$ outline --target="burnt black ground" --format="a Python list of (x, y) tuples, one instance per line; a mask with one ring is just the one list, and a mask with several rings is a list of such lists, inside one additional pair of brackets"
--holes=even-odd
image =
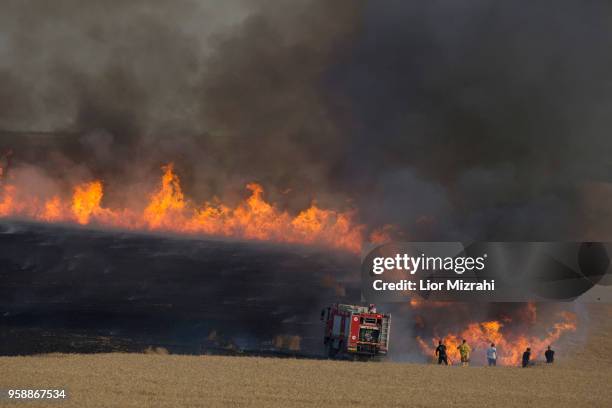
[(202, 239), (86, 229), (69, 226), (47, 225), (5, 220), (0, 223), (0, 354), (7, 355), (59, 352), (141, 351), (149, 346), (161, 346), (174, 353), (266, 353), (272, 350), (272, 339), (278, 335), (297, 335), (302, 337), (300, 355), (315, 355), (320, 352), (322, 331), (319, 313), (322, 307), (334, 301), (359, 302), (359, 258), (351, 254), (337, 253), (318, 248), (216, 239)]

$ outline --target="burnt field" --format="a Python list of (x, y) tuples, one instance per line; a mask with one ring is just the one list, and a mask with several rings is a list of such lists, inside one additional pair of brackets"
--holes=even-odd
[(332, 301), (359, 302), (358, 257), (319, 249), (249, 242), (197, 239), (84, 229), (72, 227), (3, 221), (0, 225), (0, 355), (24, 355), (51, 352), (72, 352), (81, 353), (117, 351), (138, 352), (150, 346), (163, 347), (173, 353), (195, 354), (204, 353), (280, 353), (314, 356), (321, 352), (321, 327), (318, 311)]
[[(320, 310), (334, 302), (361, 303), (359, 257), (353, 254), (321, 248), (256, 242), (91, 229), (74, 226), (6, 221), (0, 222), (0, 355), (28, 355), (59, 352), (65, 353), (141, 352), (151, 348), (162, 348), (172, 354), (206, 354), (302, 357), (317, 358), (324, 356)], [(443, 336), (453, 354), (457, 338), (467, 338), (475, 349), (474, 364), (484, 365), (484, 350), (493, 337), (498, 340), (503, 365), (516, 365), (525, 346), (536, 347), (534, 358), (542, 359), (542, 348), (551, 343), (563, 354), (582, 346), (588, 337), (589, 311), (581, 304), (469, 303), (419, 302), (415, 301), (380, 305), (393, 315), (389, 356), (392, 361), (428, 362), (438, 339)]]

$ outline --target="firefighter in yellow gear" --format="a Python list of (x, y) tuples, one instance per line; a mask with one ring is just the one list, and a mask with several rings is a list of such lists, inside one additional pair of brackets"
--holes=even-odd
[(467, 366), (469, 365), (469, 361), (471, 349), (469, 345), (467, 343), (465, 339), (462, 339), (462, 344), (457, 347), (459, 351), (461, 359), (461, 365), (463, 366)]

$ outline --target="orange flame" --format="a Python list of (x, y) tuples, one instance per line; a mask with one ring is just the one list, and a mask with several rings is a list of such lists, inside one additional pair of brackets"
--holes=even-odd
[(104, 189), (102, 182), (98, 180), (74, 186), (72, 197), (65, 200), (56, 195), (42, 201), (11, 184), (0, 184), (0, 217), (22, 217), (45, 222), (65, 222), (83, 225), (97, 225), (136, 230), (164, 231), (191, 234), (213, 235), (280, 242), (323, 245), (358, 253), (364, 240), (365, 227), (354, 223), (355, 212), (351, 211), (342, 212), (320, 208), (314, 201), (310, 207), (293, 216), (265, 200), (263, 186), (250, 182), (246, 187), (251, 193), (247, 199), (232, 208), (216, 199), (198, 206), (186, 198), (182, 190), (179, 177), (174, 173), (173, 164), (162, 167), (164, 173), (159, 188), (151, 194), (142, 212), (130, 208), (114, 209), (103, 207)]
[(451, 306), (456, 306), (457, 303), (449, 301), (443, 301), (425, 300), (420, 297), (412, 297), (409, 301), (409, 305), (413, 310), (418, 309), (430, 308), (431, 309), (435, 308), (439, 308)]
[(41, 219), (48, 222), (52, 222), (60, 220), (62, 215), (62, 211), (60, 198), (57, 196), (55, 196), (45, 202), (44, 209)]
[[(442, 336), (436, 336), (428, 342), (417, 336), (417, 342), (425, 355), (433, 355), (438, 341), (442, 339), (447, 348), (448, 356), (452, 362), (457, 362), (460, 358), (458, 348), (464, 338), (472, 349), (472, 358), (476, 352), (483, 355), (492, 342), (497, 347), (498, 363), (502, 365), (520, 365), (522, 354), (527, 347), (531, 348), (532, 358), (541, 358), (547, 346), (556, 342), (566, 332), (576, 330), (577, 324), (576, 314), (566, 312), (562, 312), (557, 315), (561, 319), (554, 324), (543, 337), (533, 336), (522, 333), (515, 334), (504, 330), (505, 324), (497, 320), (471, 323), (462, 331), (458, 333), (448, 333)], [(535, 304), (529, 304), (528, 310), (535, 311)], [(510, 321), (510, 317), (505, 320)]]
[(10, 215), (18, 209), (18, 205), (16, 204), (15, 199), (16, 190), (15, 186), (9, 185), (3, 185), (3, 193), (2, 200), (0, 200), (0, 216), (4, 217)]
[(395, 230), (395, 226), (387, 224), (382, 227), (371, 232), (369, 239), (370, 242), (374, 244), (381, 244), (392, 241), (392, 234)]
[(103, 195), (102, 183), (98, 181), (93, 181), (95, 182), (86, 183), (75, 188), (72, 200), (72, 211), (78, 223), (82, 225), (88, 224), (92, 216), (94, 216), (102, 210), (100, 206)]
[(159, 191), (152, 195), (150, 202), (144, 211), (143, 217), (149, 228), (154, 229), (164, 228), (165, 227), (171, 229), (175, 218), (181, 218), (181, 213), (185, 206), (184, 197), (178, 176), (173, 173), (173, 165), (170, 164), (163, 167), (164, 173), (162, 179), (162, 184)]

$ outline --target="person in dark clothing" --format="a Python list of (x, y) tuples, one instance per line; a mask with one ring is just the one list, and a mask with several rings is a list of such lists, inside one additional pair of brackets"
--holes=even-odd
[(439, 356), (438, 357), (438, 364), (442, 364), (443, 363), (448, 366), (448, 362), (446, 348), (442, 341), (439, 341), (439, 344), (435, 351), (435, 355)]
[(546, 352), (545, 350), (545, 354), (546, 362), (549, 363), (549, 364), (554, 362), (554, 356), (555, 352), (551, 349), (551, 346), (548, 346)]
[(531, 351), (530, 347), (529, 349), (528, 347), (524, 353), (523, 352), (522, 359), (522, 366), (523, 368), (528, 367), (530, 359)]

